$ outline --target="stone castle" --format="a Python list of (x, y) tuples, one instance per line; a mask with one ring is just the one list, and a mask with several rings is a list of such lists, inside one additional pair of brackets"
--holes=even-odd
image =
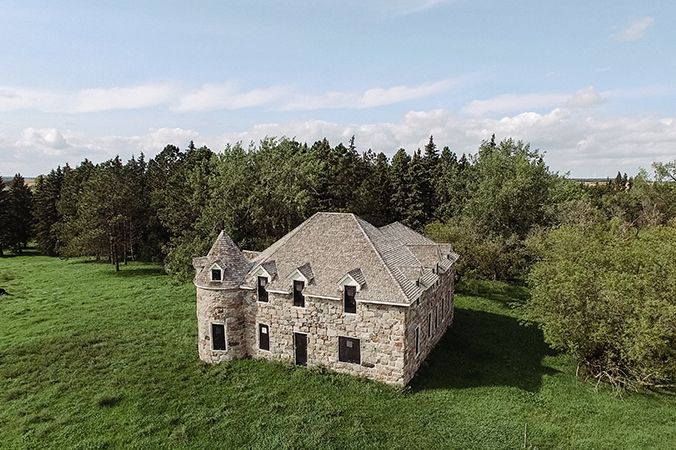
[(458, 257), (448, 244), (438, 244), (398, 222), (378, 228), (351, 213), (317, 213), (262, 252), (242, 252), (224, 231), (220, 234), (207, 256), (194, 259), (200, 359), (213, 363), (249, 357), (292, 361), (298, 365), (315, 365), (396, 385), (407, 385), (425, 358), (453, 321), (454, 303), (454, 264)]

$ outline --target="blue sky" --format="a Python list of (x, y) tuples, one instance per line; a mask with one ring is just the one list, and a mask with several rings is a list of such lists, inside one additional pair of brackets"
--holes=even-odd
[(124, 160), (143, 152), (149, 159), (170, 143), (186, 148), (190, 140), (219, 152), (228, 143), (258, 141), (266, 136), (289, 136), (310, 143), (326, 136), (334, 146), (355, 134), (358, 150), (371, 149), (391, 156), (401, 147), (412, 153), (434, 135), (436, 144), (460, 153), (475, 153), (483, 139), (513, 137), (541, 150), (551, 169), (574, 177), (613, 176), (619, 171), (633, 175), (655, 161), (676, 160), (676, 27), (676, 2), (664, 1), (399, 0), (181, 1), (0, 1), (0, 173), (35, 176), (65, 163), (76, 165), (86, 157), (97, 163), (119, 154)]

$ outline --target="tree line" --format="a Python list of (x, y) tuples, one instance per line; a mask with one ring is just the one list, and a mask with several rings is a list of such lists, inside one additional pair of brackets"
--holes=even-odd
[(466, 259), (459, 271), (463, 274), (503, 279), (518, 275), (526, 265), (524, 257), (504, 256), (523, 252), (523, 242), (533, 227), (546, 227), (555, 223), (557, 205), (571, 196), (571, 187), (565, 178), (550, 172), (539, 153), (528, 145), (510, 139), (485, 141), (475, 155), (457, 155), (446, 146), (439, 150), (431, 135), (428, 144), (410, 154), (401, 148), (392, 158), (370, 151), (358, 152), (353, 137), (347, 145), (332, 146), (325, 138), (310, 145), (291, 139), (267, 138), (245, 149), (241, 144), (227, 145), (220, 154), (191, 144), (184, 151), (170, 144), (148, 162), (143, 155), (123, 163), (118, 157), (96, 165), (86, 159), (76, 167), (65, 165), (37, 178), (33, 191), (31, 236), (44, 254), (62, 257), (92, 256), (119, 266), (129, 259), (161, 261), (168, 273), (183, 280), (191, 278), (191, 257), (205, 254), (220, 230), (225, 230), (241, 248), (261, 251), (318, 211), (354, 212), (377, 227), (396, 221), (437, 238), (449, 237), (465, 252), (474, 251), (473, 244), (481, 241), (484, 250), (505, 261), (474, 267), (474, 262), (483, 260), (481, 254)]
[(450, 242), (461, 256), (456, 269), (460, 277), (503, 280), (522, 279), (529, 283), (532, 294), (524, 309), (524, 319), (538, 323), (548, 343), (579, 358), (581, 373), (623, 386), (651, 386), (676, 383), (676, 266), (672, 252), (676, 238), (676, 163), (654, 164), (654, 177), (643, 170), (634, 177), (620, 174), (604, 183), (585, 184), (551, 172), (540, 153), (522, 142), (509, 139), (483, 141), (475, 154), (456, 155), (447, 145), (439, 150), (431, 135), (426, 146), (409, 154), (402, 148), (390, 159), (384, 153), (358, 152), (353, 137), (347, 144), (332, 145), (325, 139), (310, 145), (286, 138), (268, 138), (244, 148), (239, 142), (216, 154), (207, 148), (167, 146), (148, 162), (143, 155), (123, 163), (118, 157), (96, 165), (86, 159), (75, 168), (65, 165), (37, 178), (32, 193), (18, 174), (0, 195), (0, 248), (20, 252), (31, 239), (44, 254), (62, 257), (91, 256), (119, 267), (130, 259), (162, 262), (167, 273), (180, 281), (193, 278), (192, 257), (205, 255), (220, 231), (225, 230), (241, 248), (261, 251), (318, 211), (353, 212), (378, 227), (398, 220), (438, 241)]

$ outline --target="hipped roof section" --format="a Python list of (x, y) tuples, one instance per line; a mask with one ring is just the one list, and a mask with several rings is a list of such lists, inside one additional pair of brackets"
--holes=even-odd
[[(446, 271), (451, 267), (457, 256), (450, 258), (449, 247), (444, 247), (397, 222), (378, 229), (356, 215), (348, 213), (331, 213), (319, 212), (310, 218), (251, 260), (251, 265), (241, 287), (254, 288), (257, 283), (253, 276), (259, 266), (268, 266), (271, 261), (275, 262), (277, 274), (265, 288), (271, 291), (291, 293), (291, 284), (286, 278), (296, 270), (308, 264), (312, 271), (313, 282), (304, 288), (304, 295), (336, 298), (340, 297), (339, 281), (347, 274), (359, 269), (364, 283), (357, 295), (357, 300), (407, 304), (411, 303), (430, 285), (438, 279), (439, 269)], [(420, 275), (412, 277), (416, 272)]]

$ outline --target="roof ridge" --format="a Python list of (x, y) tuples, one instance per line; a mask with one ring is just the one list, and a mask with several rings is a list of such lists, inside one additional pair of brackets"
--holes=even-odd
[[(399, 290), (408, 303), (409, 299), (408, 296), (388, 265), (379, 250), (378, 250), (360, 222), (361, 221), (368, 223), (353, 213), (350, 213), (360, 229), (366, 238), (367, 241), (371, 247), (376, 253), (381, 262), (386, 269), (388, 274), (393, 280), (399, 289)], [(381, 232), (378, 228), (370, 224), (372, 228), (373, 228), (379, 232)]]

